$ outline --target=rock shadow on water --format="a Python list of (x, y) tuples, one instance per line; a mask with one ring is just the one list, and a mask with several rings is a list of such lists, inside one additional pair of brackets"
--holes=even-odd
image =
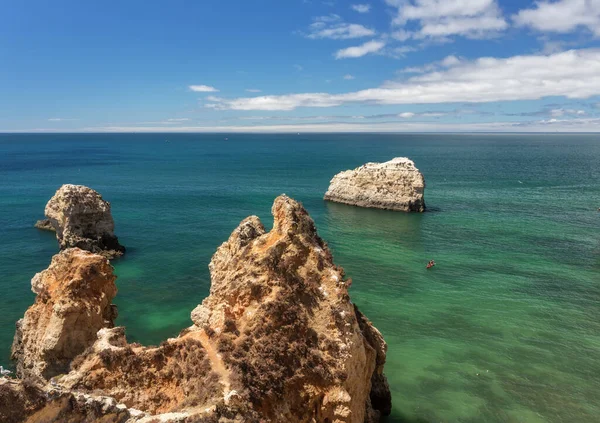
[(327, 201), (325, 204), (328, 222), (334, 231), (343, 231), (345, 227), (347, 231), (363, 233), (367, 232), (378, 239), (398, 241), (417, 249), (421, 243), (422, 225), (424, 216), (420, 213), (404, 213), (395, 211), (365, 208)]

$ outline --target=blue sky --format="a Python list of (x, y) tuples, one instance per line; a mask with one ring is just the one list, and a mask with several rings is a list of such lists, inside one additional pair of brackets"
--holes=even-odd
[(94, 131), (268, 132), (347, 131), (597, 131), (600, 127), (600, 0), (403, 0), (339, 1), (306, 0), (104, 1), (100, 2), (26, 0), (4, 3), (0, 15), (0, 131)]

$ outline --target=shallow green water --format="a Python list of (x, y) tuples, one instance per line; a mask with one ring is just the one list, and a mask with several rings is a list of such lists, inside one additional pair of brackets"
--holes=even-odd
[[(119, 324), (127, 326), (129, 340), (156, 344), (190, 324), (189, 311), (207, 295), (209, 287), (208, 263), (213, 252), (245, 216), (256, 214), (270, 227), (270, 207), (275, 196), (283, 192), (303, 202), (315, 220), (321, 236), (328, 241), (336, 260), (353, 280), (352, 299), (383, 333), (389, 345), (387, 373), (393, 393), (394, 409), (390, 422), (600, 422), (600, 199), (600, 137), (593, 135), (227, 135), (186, 135), (0, 135), (0, 288), (0, 364), (7, 365), (14, 324), (33, 300), (29, 282), (34, 273), (46, 268), (57, 247), (53, 234), (37, 231), (32, 226), (53, 193), (63, 183), (86, 184), (98, 190), (112, 203), (117, 235), (129, 251), (125, 258), (114, 263), (118, 277)], [(426, 176), (428, 213), (419, 215), (370, 210), (323, 202), (322, 197), (333, 174), (369, 161), (384, 161), (396, 156), (410, 156)], [(426, 272), (425, 263), (433, 257), (439, 266)]]

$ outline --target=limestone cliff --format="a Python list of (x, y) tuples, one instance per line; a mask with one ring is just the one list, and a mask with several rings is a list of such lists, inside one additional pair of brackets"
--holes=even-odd
[(17, 363), (17, 374), (22, 377), (27, 376), (41, 377), (48, 379), (54, 375), (68, 371), (71, 360), (93, 344), (96, 339), (96, 334), (101, 328), (113, 326), (113, 321), (116, 316), (116, 308), (110, 304), (116, 294), (115, 277), (107, 258), (75, 248), (65, 250), (54, 256), (49, 268), (35, 275), (31, 282), (33, 292), (37, 294), (35, 302), (26, 312), (24, 318), (18, 322), (11, 354)]
[[(328, 247), (318, 235), (313, 221), (300, 204), (285, 196), (279, 196), (271, 207), (274, 218), (273, 230), (267, 233), (258, 218), (253, 216), (244, 220), (214, 255), (209, 266), (211, 275), (211, 293), (192, 313), (193, 324), (176, 338), (168, 339), (156, 348), (127, 343), (124, 328), (103, 327), (87, 349), (71, 361), (70, 371), (53, 379), (52, 388), (66, 394), (76, 392), (82, 395), (108, 397), (123, 405), (130, 414), (128, 422), (201, 422), (372, 423), (390, 412), (391, 398), (383, 370), (386, 354), (386, 345), (381, 335), (350, 301), (348, 290), (350, 284), (341, 268), (335, 265)], [(27, 354), (28, 344), (21, 341), (23, 354)], [(105, 422), (117, 422), (116, 417)]]
[(92, 189), (84, 186), (67, 184), (62, 186), (48, 202), (45, 209), (45, 213), (48, 219), (40, 221), (36, 224), (37, 228), (50, 230), (49, 225), (54, 229), (61, 249), (76, 247), (103, 255), (110, 259), (123, 255), (125, 248), (119, 244), (118, 239), (114, 234), (114, 222), (112, 217), (110, 203), (104, 200), (100, 194)]
[(421, 212), (425, 211), (424, 193), (425, 185), (424, 177), (410, 159), (399, 157), (383, 163), (368, 163), (353, 170), (344, 171), (334, 176), (324, 197), (325, 200), (348, 204), (363, 207), (385, 209), (409, 212)]

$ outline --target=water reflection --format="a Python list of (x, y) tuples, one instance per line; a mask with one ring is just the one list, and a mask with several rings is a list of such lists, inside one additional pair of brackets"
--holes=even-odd
[(422, 228), (427, 215), (419, 213), (407, 213), (394, 211), (364, 208), (331, 202), (325, 202), (327, 231), (331, 234), (327, 239), (333, 240), (342, 234), (345, 236), (352, 235), (367, 243), (372, 242), (410, 247), (412, 249), (420, 249), (422, 245)]

